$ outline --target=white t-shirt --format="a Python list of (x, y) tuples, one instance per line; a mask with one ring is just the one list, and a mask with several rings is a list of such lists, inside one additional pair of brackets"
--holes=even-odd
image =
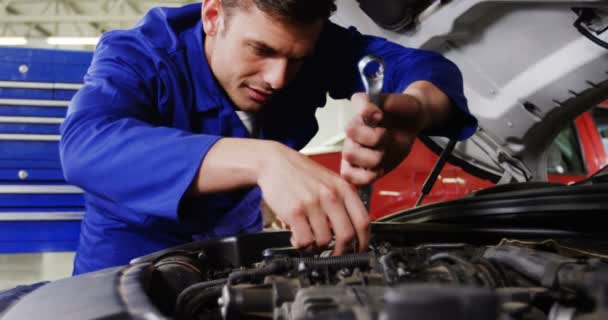
[(236, 112), (242, 122), (249, 133), (251, 137), (253, 137), (257, 136), (256, 124), (255, 117), (255, 113), (251, 112), (236, 110)]

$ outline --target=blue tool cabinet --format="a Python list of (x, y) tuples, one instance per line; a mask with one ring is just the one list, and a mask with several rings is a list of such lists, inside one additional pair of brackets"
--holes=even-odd
[(69, 100), (81, 86), (83, 77), (92, 59), (92, 52), (14, 48), (0, 48), (0, 253), (55, 251), (73, 251), (76, 247), (84, 208), (83, 191), (65, 182), (61, 168), (58, 148), (59, 128), (65, 116)]

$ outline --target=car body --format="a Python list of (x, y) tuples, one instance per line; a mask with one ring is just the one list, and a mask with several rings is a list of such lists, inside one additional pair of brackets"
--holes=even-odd
[[(603, 114), (608, 113), (607, 102), (597, 106), (594, 110), (585, 112), (575, 119), (571, 126), (566, 127), (549, 149), (548, 154), (554, 155), (548, 158), (548, 181), (566, 184), (570, 184), (584, 179), (608, 164), (606, 140), (600, 134), (608, 124)], [(375, 182), (371, 199), (370, 214), (373, 220), (414, 207), (421, 193), (423, 185), (439, 158), (438, 154), (425, 145), (422, 140), (416, 139), (409, 157), (392, 171)], [(440, 176), (431, 191), (425, 198), (423, 204), (439, 202), (458, 198), (495, 185), (496, 182), (465, 171), (457, 165), (447, 164), (441, 172)], [(324, 147), (317, 147), (302, 151), (312, 159), (339, 174), (340, 170), (342, 135), (337, 142)]]

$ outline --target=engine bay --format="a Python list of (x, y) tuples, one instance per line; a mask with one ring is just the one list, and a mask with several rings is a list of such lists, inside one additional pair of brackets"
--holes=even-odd
[(555, 240), (520, 241), (505, 239), (492, 245), (484, 245), (459, 242), (429, 243), (403, 245), (395, 241), (374, 241), (367, 252), (331, 257), (331, 249), (308, 254), (289, 247), (268, 247), (263, 249), (259, 261), (235, 267), (218, 258), (218, 249), (170, 252), (156, 258), (147, 273), (147, 292), (154, 304), (167, 315), (176, 319), (384, 319), (580, 319), (608, 319), (608, 257), (602, 249), (582, 250)]

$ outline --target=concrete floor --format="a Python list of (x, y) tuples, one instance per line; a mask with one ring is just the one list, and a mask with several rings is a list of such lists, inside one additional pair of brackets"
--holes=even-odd
[(0, 290), (12, 288), (18, 285), (30, 284), (42, 281), (49, 281), (61, 279), (71, 276), (74, 252), (63, 252), (61, 253), (14, 254), (0, 254)]

